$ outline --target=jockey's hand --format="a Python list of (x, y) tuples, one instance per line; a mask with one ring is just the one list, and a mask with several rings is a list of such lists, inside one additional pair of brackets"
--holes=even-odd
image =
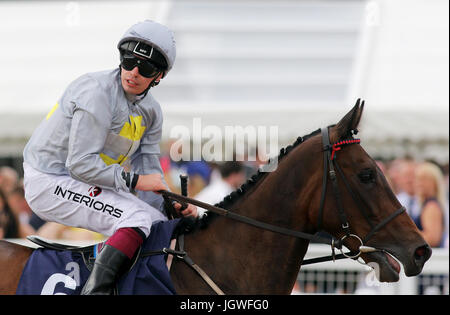
[[(181, 214), (186, 217), (189, 216), (196, 218), (197, 218), (198, 214), (198, 211), (196, 206), (191, 204), (188, 204), (188, 207), (185, 209), (181, 211)], [(182, 204), (175, 202), (174, 205), (174, 207), (177, 212), (179, 214), (182, 207)]]
[(156, 174), (139, 175), (139, 177), (135, 187), (136, 190), (149, 191), (153, 191), (157, 193), (157, 191), (164, 190), (168, 190), (167, 186), (164, 183), (160, 174), (158, 173), (154, 173)]

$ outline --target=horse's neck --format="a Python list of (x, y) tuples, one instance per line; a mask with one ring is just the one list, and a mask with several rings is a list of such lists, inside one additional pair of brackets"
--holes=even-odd
[[(307, 241), (285, 236), (221, 217), (214, 220), (207, 229), (194, 234), (190, 237), (193, 241), (189, 250), (194, 250), (198, 260), (197, 264), (213, 273), (213, 278), (226, 293), (239, 294), (288, 294), (292, 288), (308, 246)], [(307, 227), (306, 209), (301, 209), (294, 203), (295, 197), (290, 190), (283, 194), (278, 188), (281, 181), (287, 180), (279, 177), (284, 173), (278, 174), (270, 174), (250, 193), (240, 198), (229, 210), (260, 221), (287, 228), (304, 231)], [(303, 218), (297, 211), (304, 212)], [(296, 194), (302, 193), (297, 190)]]

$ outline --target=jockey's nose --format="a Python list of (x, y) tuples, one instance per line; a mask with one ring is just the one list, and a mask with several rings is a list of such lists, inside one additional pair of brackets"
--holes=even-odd
[(134, 76), (138, 76), (139, 74), (139, 70), (137, 66), (136, 66), (130, 71)]

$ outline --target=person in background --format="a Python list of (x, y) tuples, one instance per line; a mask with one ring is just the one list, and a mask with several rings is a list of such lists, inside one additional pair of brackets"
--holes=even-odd
[(391, 188), (396, 195), (401, 192), (399, 186), (398, 182), (399, 182), (400, 167), (404, 160), (400, 159), (395, 159), (386, 164), (386, 172), (387, 178), (388, 176), (390, 180), (389, 182), (391, 186)]
[(189, 175), (188, 188), (189, 195), (195, 195), (198, 193), (208, 185), (210, 180), (211, 168), (205, 161), (180, 161), (178, 162), (172, 162), (169, 169), (165, 174), (170, 189), (175, 191), (180, 190), (180, 175)]
[[(163, 149), (164, 154), (161, 155), (160, 160), (161, 167), (163, 171), (165, 180), (171, 191), (180, 191), (180, 175), (189, 175), (188, 188), (188, 194), (194, 196), (206, 186), (210, 183), (211, 167), (205, 160), (188, 160), (191, 158), (184, 160), (182, 155), (183, 147), (178, 141), (171, 140), (163, 145), (164, 151)], [(181, 156), (181, 160), (177, 158)], [(172, 156), (173, 153), (177, 156)]]
[(379, 159), (375, 159), (375, 162), (378, 167), (384, 175), (390, 187), (393, 187), (392, 181), (388, 174), (388, 171), (386, 163), (383, 160)]
[[(244, 183), (246, 179), (245, 172), (244, 168), (241, 162), (235, 161), (228, 161), (219, 165), (219, 169), (221, 177), (217, 178), (195, 196), (193, 197), (200, 201), (211, 204), (215, 204), (219, 202), (226, 196), (238, 188)], [(198, 208), (199, 216), (203, 216), (206, 210), (202, 208)]]
[(34, 230), (27, 225), (21, 224), (17, 217), (12, 210), (8, 203), (7, 199), (4, 194), (4, 193), (0, 191), (0, 226), (1, 234), (2, 238), (24, 238), (29, 235), (34, 234)]
[(445, 211), (446, 199), (443, 175), (439, 167), (432, 163), (428, 162), (425, 162), (418, 165), (415, 174), (415, 183), (416, 195), (421, 208), (419, 215), (411, 217), (421, 232), (423, 237), (431, 247), (442, 247), (445, 240)]
[(448, 162), (443, 166), (444, 180), (445, 186), (446, 206), (446, 216), (445, 220), (446, 224), (446, 234), (444, 242), (444, 248), (449, 248), (449, 223), (450, 219), (449, 214), (450, 205), (449, 204), (450, 194), (449, 187), (450, 189), (449, 178), (449, 164)]
[(241, 156), (236, 156), (234, 160), (242, 161), (246, 177), (249, 178), (257, 173), (260, 168), (264, 165), (268, 163), (269, 157), (266, 152), (262, 151), (258, 145), (256, 148), (252, 148), (250, 152), (246, 151), (243, 157)]
[(29, 206), (25, 198), (25, 193), (23, 187), (18, 186), (13, 189), (7, 195), (7, 199), (9, 204), (11, 208), (22, 224), (28, 224), (32, 214), (32, 211)]
[(18, 186), (19, 178), (18, 174), (16, 170), (8, 166), (4, 166), (0, 167), (0, 191), (1, 191), (6, 195), (11, 192), (14, 188)]
[(405, 207), (407, 212), (412, 218), (420, 215), (421, 208), (415, 193), (415, 174), (417, 163), (412, 160), (403, 160), (398, 166), (398, 177), (397, 182), (398, 192), (396, 196), (401, 204)]

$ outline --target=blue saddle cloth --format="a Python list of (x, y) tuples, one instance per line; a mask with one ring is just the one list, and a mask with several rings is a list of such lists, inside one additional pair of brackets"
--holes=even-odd
[[(79, 295), (90, 273), (86, 266), (81, 253), (67, 250), (61, 251), (40, 248), (33, 251), (23, 271), (16, 293), (24, 295), (56, 294)], [(153, 255), (139, 258), (133, 268), (118, 280), (118, 292), (125, 295), (138, 294), (142, 295), (147, 294), (169, 295), (176, 294), (166, 263), (167, 255)], [(151, 233), (142, 246), (141, 252), (156, 251), (169, 246), (172, 234), (179, 220), (177, 219), (164, 222), (158, 222), (152, 225)]]

